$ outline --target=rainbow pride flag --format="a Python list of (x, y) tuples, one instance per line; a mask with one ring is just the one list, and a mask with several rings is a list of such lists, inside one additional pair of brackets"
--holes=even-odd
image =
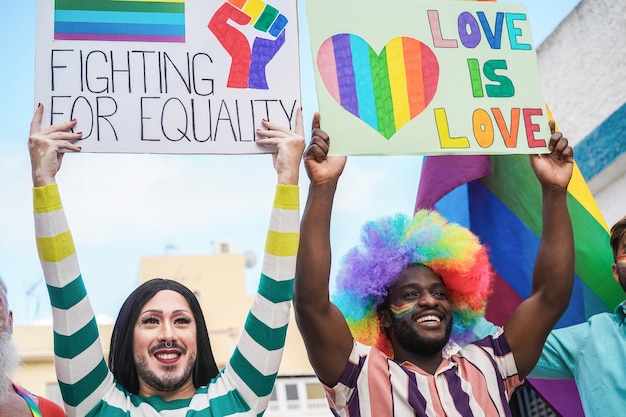
[[(501, 326), (521, 301), (530, 295), (533, 269), (541, 235), (541, 217), (542, 205), (540, 184), (533, 173), (528, 155), (470, 156), (430, 156), (424, 160), (415, 209), (434, 208), (447, 218), (471, 229), (489, 248), (491, 261), (496, 271), (495, 290), (488, 303), (486, 319)], [(576, 250), (576, 274), (574, 288), (569, 306), (556, 327), (563, 327), (579, 323), (596, 313), (613, 310), (623, 299), (623, 292), (612, 276), (613, 255), (609, 243), (609, 231), (601, 213), (577, 166), (568, 189), (568, 204), (573, 224)], [(584, 416), (579, 399), (573, 398), (571, 392), (577, 392), (573, 381), (528, 379), (531, 384), (555, 410), (564, 416)]]
[[(424, 158), (415, 210), (423, 208), (435, 209), (451, 221), (457, 222), (471, 229), (490, 249), (490, 258), (497, 274), (494, 284), (494, 291), (487, 305), (486, 319), (501, 326), (522, 300), (529, 296), (531, 290), (532, 270), (539, 245), (541, 229), (541, 190), (527, 155), (471, 156), (445, 155)], [(568, 204), (573, 224), (576, 251), (575, 284), (569, 307), (557, 324), (557, 328), (579, 323), (596, 313), (613, 310), (623, 299), (623, 290), (613, 279), (611, 267), (613, 257), (609, 242), (609, 229), (577, 165), (568, 188)], [(553, 380), (527, 379), (556, 412), (566, 417), (585, 417), (573, 380)]]
[(55, 0), (54, 25), (54, 40), (124, 41), (157, 42), (185, 42), (185, 0)]

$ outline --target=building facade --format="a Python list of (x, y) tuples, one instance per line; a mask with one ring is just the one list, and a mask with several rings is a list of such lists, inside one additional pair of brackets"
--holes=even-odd
[(547, 39), (538, 48), (538, 62), (541, 82), (545, 98), (559, 127), (573, 144), (577, 163), (609, 227), (626, 214), (626, 194), (620, 191), (626, 189), (626, 82), (624, 75), (626, 64), (626, 49), (621, 46), (620, 40), (626, 38), (626, 2), (611, 0), (582, 0)]

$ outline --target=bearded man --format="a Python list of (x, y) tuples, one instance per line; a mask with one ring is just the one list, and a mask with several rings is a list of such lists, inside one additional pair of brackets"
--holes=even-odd
[(0, 417), (28, 417), (32, 416), (55, 417), (65, 417), (65, 413), (62, 408), (55, 403), (44, 398), (33, 394), (12, 382), (11, 377), (20, 365), (20, 359), (18, 351), (11, 338), (13, 330), (13, 312), (9, 309), (7, 287), (0, 276)]
[(29, 142), (33, 180), (33, 200), (37, 246), (54, 313), (53, 318), (55, 367), (66, 411), (69, 417), (128, 417), (261, 416), (268, 406), (282, 357), (290, 315), (298, 234), (299, 210), (299, 168), (305, 144), (301, 109), (297, 109), (294, 130), (263, 119), (255, 142), (269, 150), (276, 175), (276, 184), (259, 286), (238, 343), (224, 368), (218, 370), (212, 353), (206, 323), (197, 298), (187, 287), (170, 279), (156, 278), (146, 281), (131, 293), (121, 308), (112, 333), (108, 365), (105, 360), (94, 312), (81, 274), (76, 250), (62, 203), (56, 177), (65, 153), (82, 151), (78, 143), (83, 133), (73, 131), (78, 121), (61, 122), (42, 128), (43, 105), (39, 104), (33, 117)]
[(548, 335), (568, 305), (574, 278), (574, 249), (572, 228), (566, 198), (573, 167), (573, 150), (551, 121), (550, 153), (530, 156), (530, 163), (541, 185), (543, 200), (542, 238), (534, 270), (532, 293), (512, 314), (501, 331), (461, 348), (470, 339), (483, 314), (492, 276), (486, 249), (469, 230), (447, 221), (436, 212), (420, 211), (413, 216), (395, 215), (365, 224), (360, 245), (345, 255), (337, 277), (333, 303), (330, 299), (329, 280), (331, 266), (330, 231), (332, 205), (339, 178), (347, 160), (342, 156), (328, 156), (330, 141), (328, 134), (320, 129), (318, 113), (314, 120), (312, 139), (305, 153), (305, 167), (311, 182), (301, 224), (293, 303), (296, 317), (313, 369), (325, 387), (330, 408), (335, 416), (388, 417), (415, 416), (422, 417), (455, 416), (511, 416), (508, 401), (513, 391), (535, 366)]

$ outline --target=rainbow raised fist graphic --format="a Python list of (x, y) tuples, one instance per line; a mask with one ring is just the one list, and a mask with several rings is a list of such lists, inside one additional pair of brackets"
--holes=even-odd
[[(268, 89), (266, 74), (266, 67), (283, 45), (285, 41), (285, 28), (289, 20), (274, 7), (259, 0), (228, 0), (215, 13), (209, 22), (208, 27), (231, 57), (232, 60), (226, 87), (235, 88)], [(229, 24), (229, 19), (241, 26), (251, 25), (259, 35), (254, 40), (251, 47), (246, 35), (240, 30)]]
[(318, 51), (317, 65), (325, 87), (334, 99), (345, 109), (362, 120), (388, 139), (407, 123), (418, 115), (427, 107), (434, 97), (439, 79), (439, 64), (435, 55), (429, 47), (418, 40), (408, 37), (398, 37), (390, 40), (378, 55), (365, 40), (355, 34), (337, 34), (325, 40)]

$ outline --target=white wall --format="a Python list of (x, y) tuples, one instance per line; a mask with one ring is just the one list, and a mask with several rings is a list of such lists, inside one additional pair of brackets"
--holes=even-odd
[[(626, 102), (626, 49), (623, 45), (626, 34), (626, 0), (583, 0), (538, 48), (538, 61), (541, 80), (545, 98), (560, 128), (573, 144), (577, 144)], [(625, 191), (626, 161), (623, 148), (620, 157), (593, 178), (587, 178), (588, 184), (609, 226), (626, 214), (626, 195)]]

